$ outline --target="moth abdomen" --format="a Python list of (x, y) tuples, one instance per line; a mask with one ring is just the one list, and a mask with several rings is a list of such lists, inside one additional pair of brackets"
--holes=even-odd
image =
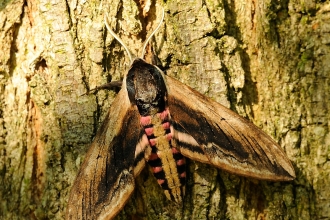
[(185, 159), (177, 149), (171, 145), (171, 140), (173, 136), (170, 129), (171, 126), (170, 121), (169, 111), (170, 110), (166, 109), (162, 111), (151, 116), (142, 116), (140, 121), (144, 129), (149, 141), (149, 145), (151, 146), (151, 153), (147, 163), (151, 166), (154, 175), (157, 180), (158, 184), (162, 187), (167, 198), (176, 202), (180, 203), (184, 194), (183, 190), (183, 186), (185, 183), (186, 172), (185, 169)]

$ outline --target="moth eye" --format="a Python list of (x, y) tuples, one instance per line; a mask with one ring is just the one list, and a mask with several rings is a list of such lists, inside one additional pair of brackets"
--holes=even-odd
[(160, 78), (158, 74), (157, 74), (155, 74), (153, 75), (157, 82)]
[(140, 99), (137, 99), (136, 101), (137, 105), (140, 105), (141, 106), (145, 104), (145, 102)]

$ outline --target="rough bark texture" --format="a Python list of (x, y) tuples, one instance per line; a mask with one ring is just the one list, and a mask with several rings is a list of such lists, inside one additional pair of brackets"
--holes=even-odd
[(188, 177), (184, 207), (179, 207), (167, 200), (151, 173), (146, 168), (137, 181), (137, 190), (117, 219), (222, 219), (330, 219), (330, 135), (329, 131), (330, 111), (330, 46), (330, 5), (328, 1), (297, 0), (279, 1), (272, 0), (250, 1), (236, 0), (158, 1), (116, 0), (112, 1), (15, 0), (0, 2), (0, 219), (63, 219), (65, 212), (69, 191), (87, 149), (116, 92), (99, 91), (97, 95), (85, 95), (87, 90), (112, 80), (119, 80), (127, 69), (129, 62), (124, 50), (106, 31), (103, 21), (103, 14), (108, 12), (112, 27), (135, 54), (151, 31), (159, 22), (162, 6), (166, 12), (164, 25), (155, 37), (152, 46), (167, 73), (250, 119), (280, 143), (293, 163), (297, 174), (296, 181), (285, 183), (275, 183), (242, 178), (194, 161), (188, 161)]

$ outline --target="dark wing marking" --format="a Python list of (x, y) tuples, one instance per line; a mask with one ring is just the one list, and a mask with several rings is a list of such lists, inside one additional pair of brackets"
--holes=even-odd
[(183, 155), (189, 158), (213, 165), (226, 171), (240, 175), (259, 179), (276, 181), (291, 180), (295, 178), (295, 173), (291, 163), (279, 145), (266, 134), (252, 123), (227, 108), (199, 93), (178, 81), (166, 75), (168, 91), (168, 104), (171, 115), (174, 145), (178, 147)]
[(122, 89), (118, 94), (111, 106), (108, 114), (97, 134), (87, 154), (72, 188), (68, 202), (67, 219), (82, 219), (86, 220), (93, 219), (109, 219), (114, 217), (123, 207), (132, 193), (135, 187), (134, 174), (134, 165), (141, 163), (139, 169), (144, 166), (143, 157), (135, 160), (136, 146), (142, 142), (144, 132), (140, 124), (140, 117), (136, 106), (131, 106), (128, 98), (126, 89)]

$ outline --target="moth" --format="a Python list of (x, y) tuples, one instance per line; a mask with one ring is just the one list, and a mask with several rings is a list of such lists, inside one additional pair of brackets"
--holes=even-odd
[[(69, 199), (67, 211), (67, 219), (113, 219), (123, 207), (135, 189), (135, 178), (148, 163), (151, 167), (155, 177), (169, 199), (181, 204), (184, 191), (184, 185), (186, 176), (185, 165), (185, 157), (208, 164), (238, 175), (264, 180), (279, 181), (287, 181), (295, 179), (295, 174), (292, 164), (279, 145), (255, 125), (227, 108), (187, 86), (177, 80), (166, 75), (156, 66), (148, 63), (141, 58), (132, 59), (129, 50), (116, 34), (110, 29), (105, 16), (105, 22), (109, 32), (124, 46), (132, 61), (130, 68), (124, 79), (120, 90), (112, 104), (106, 117), (89, 149), (72, 188)], [(142, 58), (146, 46), (151, 37), (160, 27), (161, 23), (146, 41), (143, 48)]]

